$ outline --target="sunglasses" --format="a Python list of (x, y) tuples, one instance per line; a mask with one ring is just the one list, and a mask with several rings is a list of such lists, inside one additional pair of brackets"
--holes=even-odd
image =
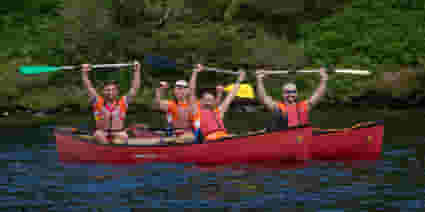
[(295, 90), (286, 90), (285, 93), (290, 94), (295, 94), (298, 92)]

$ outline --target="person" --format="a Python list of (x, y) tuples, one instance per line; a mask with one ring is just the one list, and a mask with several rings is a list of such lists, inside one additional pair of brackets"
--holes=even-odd
[(324, 95), (326, 91), (326, 87), (328, 76), (325, 69), (321, 67), (320, 71), (321, 79), (319, 87), (315, 91), (313, 95), (307, 100), (299, 101), (297, 98), (297, 89), (295, 83), (288, 83), (282, 86), (282, 93), (282, 101), (275, 101), (269, 96), (267, 96), (264, 86), (263, 79), (265, 75), (264, 70), (256, 70), (257, 86), (257, 95), (259, 99), (260, 103), (264, 104), (267, 110), (273, 112), (272, 124), (269, 130), (274, 130), (285, 129), (289, 127), (293, 127), (302, 125), (306, 125), (310, 124), (309, 113), (314, 106), (317, 105), (320, 100)]
[(228, 109), (238, 90), (241, 82), (245, 79), (245, 72), (241, 71), (239, 77), (230, 93), (228, 93), (224, 100), (219, 104), (214, 94), (207, 90), (201, 93), (201, 97), (199, 101), (197, 100), (196, 93), (196, 87), (197, 75), (205, 68), (201, 65), (199, 63), (193, 71), (189, 86), (190, 96), (190, 103), (192, 111), (192, 119), (193, 129), (195, 137), (195, 143), (201, 143), (204, 141), (209, 142), (207, 141), (216, 140), (228, 136), (226, 128), (224, 127), (223, 120), (224, 115)]
[(119, 97), (119, 85), (114, 81), (108, 81), (103, 84), (102, 89), (102, 95), (99, 95), (89, 79), (88, 72), (91, 71), (91, 64), (82, 64), (82, 77), (83, 83), (88, 91), (88, 93), (93, 110), (96, 123), (96, 128), (94, 135), (97, 141), (104, 144), (108, 143), (123, 144), (128, 142), (128, 136), (124, 128), (124, 122), (128, 106), (136, 95), (138, 90), (140, 87), (140, 64), (136, 61), (134, 65), (134, 74), (131, 88), (127, 95)]
[[(161, 100), (164, 90), (168, 88), (168, 83), (164, 81), (160, 81), (160, 86), (156, 90), (156, 94), (154, 103), (156, 107), (162, 112), (166, 113), (166, 117), (167, 123), (169, 129), (175, 129), (177, 128), (183, 130), (185, 134), (192, 134), (192, 122), (190, 118), (191, 109), (188, 105), (189, 92), (188, 83), (184, 80), (178, 80), (175, 84), (173, 91), (173, 99), (165, 100)], [(219, 85), (216, 87), (218, 95), (216, 99), (217, 103), (221, 101), (223, 90), (224, 92), (223, 86)], [(174, 133), (170, 133), (169, 136), (170, 136)]]

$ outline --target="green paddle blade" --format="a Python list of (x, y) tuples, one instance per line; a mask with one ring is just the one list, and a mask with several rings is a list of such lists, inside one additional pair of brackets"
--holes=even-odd
[(60, 67), (48, 66), (23, 66), (19, 68), (19, 72), (23, 74), (29, 74), (27, 75), (34, 74), (38, 74), (48, 72), (55, 72), (62, 69)]

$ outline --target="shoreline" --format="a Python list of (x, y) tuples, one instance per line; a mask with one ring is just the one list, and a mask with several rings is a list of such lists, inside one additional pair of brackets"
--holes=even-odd
[[(91, 111), (71, 111), (69, 112), (59, 112), (52, 114), (44, 114), (40, 115), (39, 113), (19, 112), (5, 116), (0, 116), (0, 127), (4, 128), (25, 127), (40, 127), (44, 125), (59, 125), (63, 124), (70, 125), (81, 125), (85, 119), (85, 123), (93, 122)], [(374, 112), (382, 113), (386, 116), (396, 116), (413, 111), (418, 112), (425, 112), (423, 108), (419, 106), (403, 108), (394, 108), (387, 105), (383, 105), (379, 107), (368, 105), (351, 105), (339, 104), (321, 103), (313, 110), (324, 112), (328, 111), (332, 114), (332, 110), (346, 110)], [(133, 117), (148, 113), (157, 112), (159, 111), (154, 111), (142, 110), (139, 112), (133, 110), (128, 113), (129, 117), (129, 120), (136, 121)], [(249, 112), (237, 110), (234, 108), (230, 110), (234, 113), (260, 113), (265, 111), (263, 106), (254, 106), (256, 111)], [(162, 118), (159, 114), (158, 112), (158, 118)], [(1, 115), (4, 112), (0, 112)]]

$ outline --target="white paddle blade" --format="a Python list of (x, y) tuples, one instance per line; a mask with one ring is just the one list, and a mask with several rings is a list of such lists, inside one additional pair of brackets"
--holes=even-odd
[(366, 70), (359, 70), (343, 69), (338, 69), (336, 70), (335, 71), (335, 72), (340, 73), (346, 73), (360, 75), (369, 75), (372, 73)]

